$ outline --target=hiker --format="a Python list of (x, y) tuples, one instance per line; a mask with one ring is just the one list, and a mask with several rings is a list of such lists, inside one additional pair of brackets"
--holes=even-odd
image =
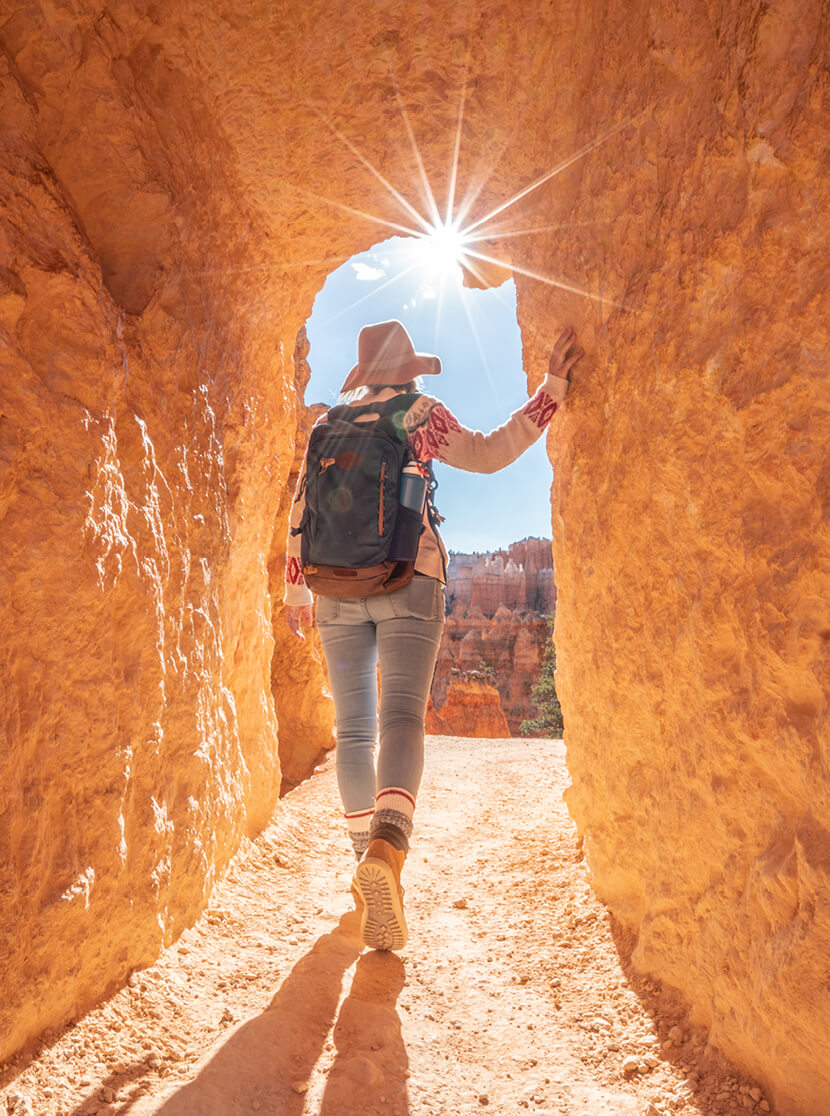
[[(329, 596), (326, 582), (316, 597), (316, 620), (327, 664), (336, 717), (336, 771), (349, 834), (358, 863), (352, 889), (358, 909), (362, 908), (361, 935), (367, 947), (400, 950), (407, 939), (400, 874), (408, 850), (424, 754), (424, 717), (443, 626), (447, 554), (437, 528), (438, 519), (428, 500), (418, 530), (411, 580), (403, 587), (359, 597)], [(317, 423), (345, 416), (353, 424), (382, 424), (395, 406), (398, 434), (422, 469), (433, 459), (471, 472), (490, 473), (509, 465), (540, 437), (566, 394), (570, 370), (583, 354), (572, 328), (564, 331), (553, 346), (547, 375), (534, 395), (501, 426), (487, 434), (465, 428), (438, 399), (420, 393), (419, 376), (441, 373), (439, 357), (417, 352), (404, 326), (396, 320), (364, 326), (358, 337), (358, 360), (340, 389), (347, 406), (333, 409)], [(311, 626), (313, 596), (304, 576), (301, 535), (306, 528), (307, 454), (290, 518), (286, 572), (286, 620), (292, 632), (303, 640), (302, 625)], [(337, 458), (319, 458), (314, 473), (323, 473)], [(306, 563), (307, 576), (321, 578), (319, 567)], [(379, 717), (377, 666), (379, 658), (381, 679)], [(373, 756), (380, 721), (377, 767)], [(350, 466), (357, 454), (343, 454)]]

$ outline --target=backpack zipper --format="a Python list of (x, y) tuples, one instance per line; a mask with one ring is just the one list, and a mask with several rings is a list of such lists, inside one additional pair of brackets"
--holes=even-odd
[(384, 516), (384, 497), (385, 481), (387, 470), (387, 464), (385, 460), (381, 463), (380, 478), (379, 512), (378, 513), (378, 537), (382, 536), (383, 532)]

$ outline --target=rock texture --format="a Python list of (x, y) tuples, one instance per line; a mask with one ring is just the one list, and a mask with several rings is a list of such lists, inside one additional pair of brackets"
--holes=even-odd
[(448, 682), (446, 700), (438, 713), (432, 704), (428, 708), (426, 724), (427, 733), (443, 735), (449, 733), (457, 736), (487, 738), (508, 738), (511, 734), (502, 708), (498, 689), (486, 676), (476, 671), (462, 672), (455, 670)]
[[(532, 686), (538, 679), (548, 633), (547, 618), (540, 613), (512, 611), (502, 603), (493, 616), (487, 616), (478, 605), (467, 607), (456, 598), (447, 616), (438, 656), (432, 690), (433, 700), (442, 713), (452, 675), (459, 671), (480, 673), (489, 669), (500, 696), (500, 703), (510, 729), (508, 735), (519, 735), (521, 722), (537, 713), (531, 701)], [(466, 730), (462, 722), (456, 721), (451, 734), (473, 736), (480, 735), (475, 729), (476, 719), (472, 717)]]
[(457, 190), (476, 221), (601, 137), (603, 142), (497, 216), (515, 270), (528, 385), (540, 380), (555, 332), (572, 322), (588, 352), (551, 434), (560, 688), (574, 785), (569, 798), (599, 893), (638, 940), (636, 963), (677, 986), (714, 1043), (757, 1076), (782, 1111), (817, 1116), (830, 1093), (830, 913), (827, 718), (830, 575), (827, 356), (828, 288), (828, 12), (821, 0), (551, 5), (462, 0), (452, 6), (282, 4), (31, 3), (0, 15), (0, 360), (0, 602), (3, 612), (0, 777), (0, 948), (4, 968), (0, 1058), (99, 997), (191, 921), (242, 835), (268, 817), (279, 791), (278, 726), (272, 694), (273, 631), (268, 571), (298, 423), (291, 349), (326, 273), (373, 242), (405, 214), (382, 180), (422, 207), (421, 161), (443, 205), (459, 133)]
[[(271, 665), (271, 690), (279, 725), (279, 758), (281, 773), (281, 793), (286, 793), (308, 776), (326, 752), (334, 746), (334, 709), (328, 690), (324, 688), (321, 701), (321, 680), (327, 677), (324, 658), (316, 629), (306, 630), (306, 642), (285, 638), (284, 608), (282, 602), (285, 565), (285, 542), (290, 511), (311, 429), (315, 421), (326, 408), (320, 404), (307, 407), (299, 403), (294, 459), (282, 495), (275, 523), (268, 566), (274, 643)], [(311, 374), (308, 358), (310, 345), (304, 325), (297, 334), (294, 351), (294, 384), (298, 400), (302, 400)]]

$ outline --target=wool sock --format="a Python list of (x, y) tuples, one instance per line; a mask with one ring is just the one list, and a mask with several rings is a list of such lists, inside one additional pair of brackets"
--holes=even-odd
[(380, 837), (400, 851), (407, 853), (412, 832), (415, 799), (409, 792), (401, 788), (384, 788), (376, 794), (374, 815), (371, 822), (369, 837), (370, 841)]
[(370, 826), (373, 819), (374, 809), (371, 807), (367, 809), (345, 814), (350, 839), (357, 859), (360, 860), (369, 844), (370, 836)]

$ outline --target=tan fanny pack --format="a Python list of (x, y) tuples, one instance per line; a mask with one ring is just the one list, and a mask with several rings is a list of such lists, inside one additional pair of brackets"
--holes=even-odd
[(394, 591), (408, 585), (414, 577), (414, 561), (393, 561), (389, 560), (374, 566), (358, 569), (330, 566), (306, 564), (303, 568), (304, 581), (313, 592), (323, 596), (335, 598), (362, 598)]

